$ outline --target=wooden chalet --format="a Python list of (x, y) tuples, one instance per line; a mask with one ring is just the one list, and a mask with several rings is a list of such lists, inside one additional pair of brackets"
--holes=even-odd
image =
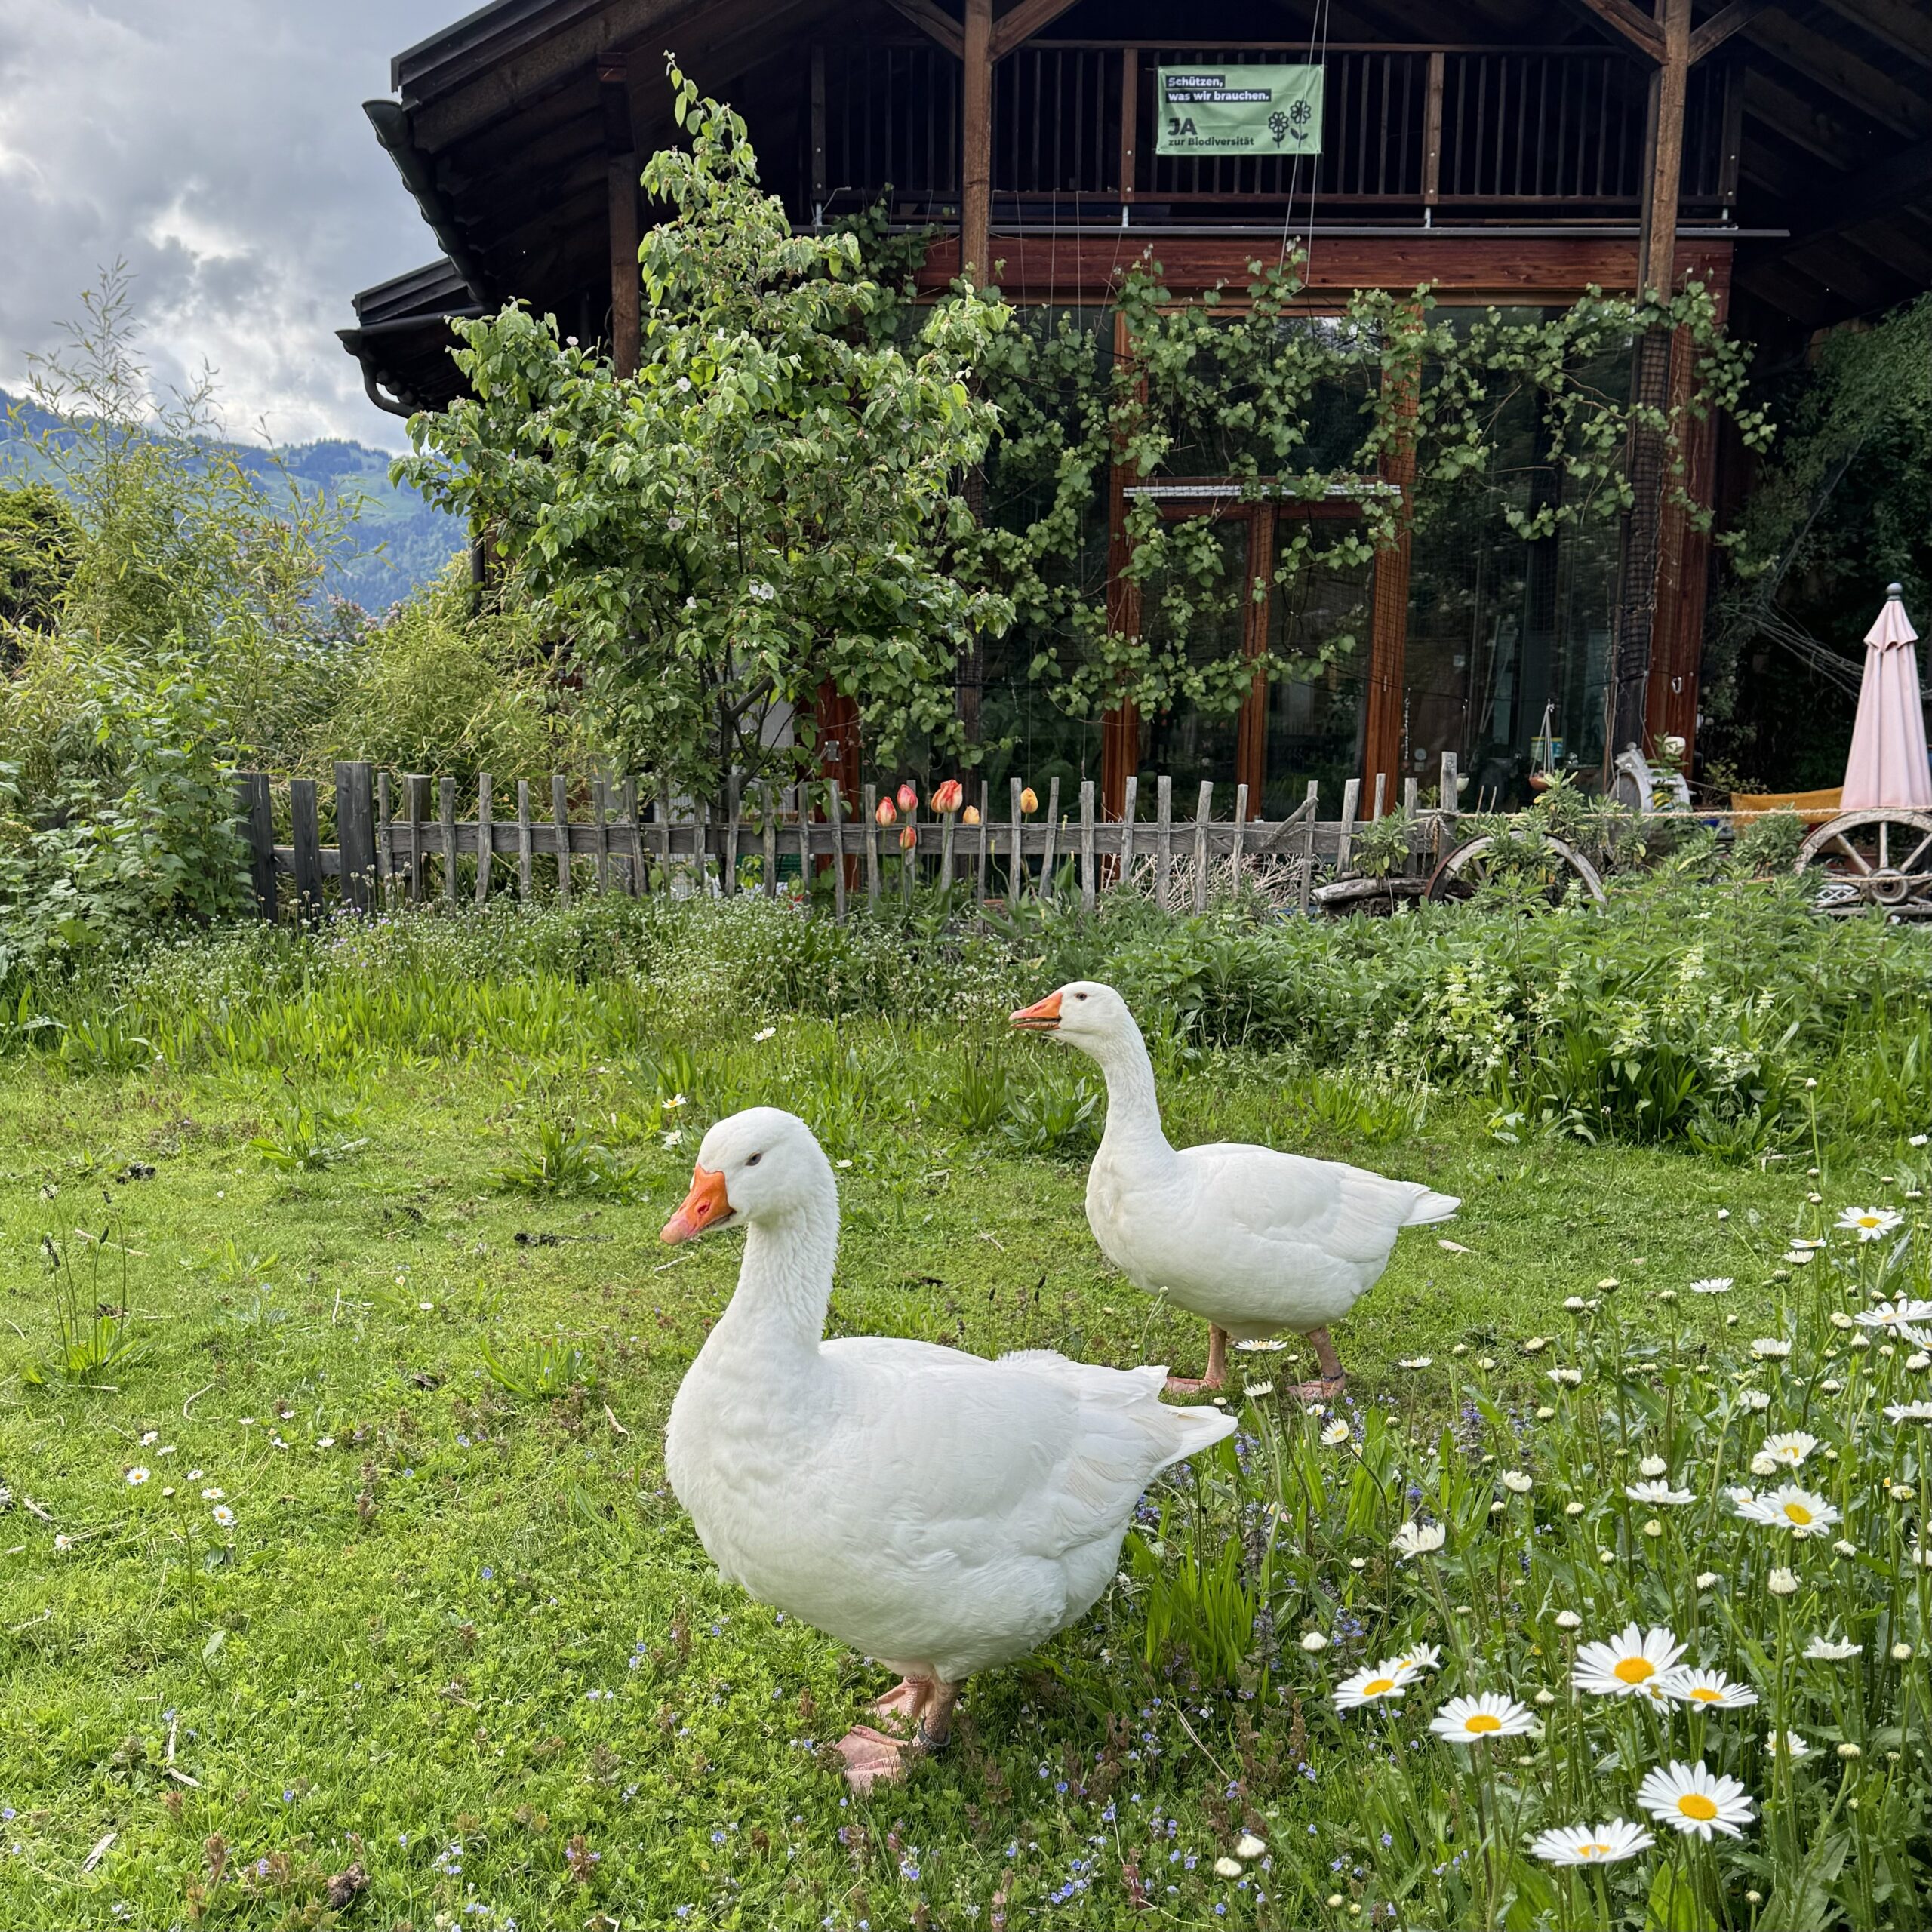
[[(1655, 0), (1654, 13), (1623, 0), (497, 0), (395, 58), (391, 98), (365, 108), (442, 251), (440, 259), (358, 295), (344, 340), (377, 405), (405, 414), (451, 398), (448, 321), (521, 297), (626, 365), (637, 356), (640, 158), (674, 137), (663, 52), (748, 118), (766, 180), (801, 226), (835, 226), (888, 196), (894, 222), (937, 230), (922, 284), (939, 291), (962, 268), (1015, 301), (1070, 309), (1103, 331), (1121, 269), (1150, 248), (1177, 296), (1244, 279), (1249, 262), (1295, 241), (1307, 248), (1314, 311), (1359, 288), (1432, 286), (1444, 304), (1547, 309), (1583, 293), (1706, 279), (1763, 358), (1790, 361), (1817, 328), (1879, 311), (1932, 284), (1932, 11), (1919, 0)], [(989, 652), (986, 728), (1020, 733), (1024, 771), (1098, 775), (1116, 812), (1131, 770), (1247, 782), (1253, 811), (1278, 817), (1308, 777), (1431, 776), (1447, 751), (1481, 789), (1514, 787), (1543, 730), (1583, 764), (1668, 731), (1694, 737), (1710, 546), (1669, 503), (1656, 449), (1629, 452), (1638, 500), (1621, 526), (1513, 539), (1500, 503), (1426, 526), (1363, 573), (1263, 598), (1238, 620), (1246, 645), (1348, 627), (1366, 647), (1312, 683), (1257, 683), (1237, 721), (1112, 714), (1099, 726), (1038, 715), (1018, 676), (1031, 646)], [(1157, 69), (1319, 62), (1324, 72), (1320, 155), (1202, 158), (1156, 152)], [(1094, 541), (1117, 623), (1137, 621), (1120, 568), (1126, 502), (1152, 494), (1167, 513), (1217, 517), (1235, 572), (1266, 574), (1278, 508), (1241, 501), (1213, 476), (1117, 477)], [(1721, 510), (1742, 486), (1744, 466), (1720, 432), (1697, 434), (1689, 451), (1692, 488)], [(1660, 338), (1605, 374), (1660, 399), (1688, 373)]]

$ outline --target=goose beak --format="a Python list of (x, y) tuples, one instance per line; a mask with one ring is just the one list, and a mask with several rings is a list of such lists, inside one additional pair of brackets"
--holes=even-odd
[(695, 1165), (691, 1186), (683, 1202), (662, 1230), (660, 1238), (666, 1244), (679, 1244), (728, 1220), (735, 1212), (728, 1198), (724, 1174)]
[(1014, 1011), (1010, 1017), (1010, 1025), (1021, 1030), (1045, 1033), (1057, 1032), (1060, 1023), (1062, 994), (1057, 990), (1035, 1004)]

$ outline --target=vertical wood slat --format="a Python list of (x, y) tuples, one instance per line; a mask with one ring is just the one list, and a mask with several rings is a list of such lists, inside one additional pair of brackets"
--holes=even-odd
[(833, 842), (832, 871), (835, 920), (842, 924), (846, 920), (848, 910), (846, 863), (844, 846), (842, 788), (835, 774), (829, 787), (828, 808)]
[(738, 889), (737, 875), (742, 814), (741, 780), (734, 774), (727, 780), (725, 843), (720, 863), (720, 889), (725, 897), (735, 896)]
[(1458, 841), (1457, 821), (1460, 811), (1457, 756), (1454, 752), (1445, 752), (1441, 758), (1438, 793), (1438, 837), (1437, 857), (1439, 860)]
[(638, 811), (638, 791), (635, 777), (627, 774), (621, 782), (621, 802), (626, 851), (626, 891), (632, 898), (643, 897), (648, 886)]
[(260, 918), (272, 921), (278, 913), (272, 801), (269, 780), (265, 773), (251, 772), (240, 774), (237, 781), (238, 817), (248, 851), (251, 882)]
[(1304, 806), (1306, 815), (1302, 841), (1301, 866), (1297, 888), (1298, 912), (1305, 917), (1309, 911), (1315, 861), (1315, 826), (1318, 811), (1318, 781), (1309, 780)]
[(334, 764), (335, 795), (339, 860), (339, 880), (344, 904), (360, 915), (368, 916), (374, 909), (375, 863), (373, 766), (367, 761), (340, 761)]
[(1347, 871), (1352, 852), (1352, 832), (1358, 804), (1361, 785), (1359, 779), (1352, 777), (1345, 783), (1337, 853), (1337, 868), (1338, 875)]
[(458, 903), (458, 874), (456, 823), (455, 782), (453, 777), (444, 777), (438, 783), (438, 812), (443, 863), (443, 895), (447, 907), (454, 912)]
[(1023, 816), (1021, 808), (1022, 782), (1017, 777), (1010, 779), (1010, 817), (1011, 845), (1010, 858), (1009, 903), (1017, 905), (1023, 894), (1027, 875), (1023, 851)]
[(808, 785), (801, 777), (795, 785), (794, 793), (798, 854), (800, 892), (808, 909), (813, 878), (811, 825)]
[(952, 884), (954, 865), (954, 849), (957, 812), (952, 811), (943, 814), (940, 831), (941, 844), (939, 876), (940, 889), (943, 894), (949, 892)]
[(1213, 782), (1204, 780), (1201, 783), (1193, 842), (1194, 879), (1193, 897), (1194, 911), (1198, 914), (1204, 913), (1208, 905), (1208, 826), (1211, 814)]
[(656, 805), (660, 866), (663, 888), (668, 894), (670, 888), (672, 854), (670, 814), (671, 795), (667, 778), (660, 772), (656, 779)]
[(292, 864), (297, 915), (304, 924), (318, 921), (325, 913), (317, 785), (313, 780), (291, 780)]
[(1156, 844), (1156, 902), (1164, 912), (1171, 910), (1171, 878), (1172, 857), (1171, 838), (1171, 778), (1164, 774), (1157, 778)]
[(568, 906), (571, 900), (571, 877), (567, 781), (563, 774), (552, 773), (551, 787), (552, 819), (558, 838), (558, 900), (559, 906)]
[(1091, 780), (1082, 780), (1080, 789), (1080, 809), (1081, 818), (1079, 868), (1081, 906), (1083, 912), (1091, 913), (1095, 908), (1097, 886), (1094, 827), (1094, 784)]
[[(917, 869), (918, 830), (918, 814), (916, 804), (912, 810), (906, 813), (904, 825), (901, 830), (901, 854), (900, 862), (900, 886), (902, 903), (909, 908)], [(903, 833), (909, 829), (913, 833), (914, 845), (909, 851), (903, 845)]]
[(877, 787), (869, 783), (862, 788), (862, 804), (863, 815), (863, 832), (865, 842), (866, 890), (869, 904), (876, 908), (880, 896), (880, 856), (878, 841)]
[(1381, 771), (1375, 773), (1374, 785), (1372, 822), (1378, 823), (1385, 814), (1387, 774)]
[(390, 775), (386, 769), (377, 774), (377, 858), (378, 894), (391, 906), (395, 903), (394, 835)]
[[(1418, 792), (1417, 780), (1411, 775), (1404, 780), (1402, 806), (1402, 817), (1405, 829), (1413, 838), (1412, 829), (1416, 823)], [(1411, 841), (1405, 851), (1403, 867), (1405, 875), (1412, 874), (1414, 869), (1414, 847)]]
[(768, 778), (762, 782), (761, 800), (762, 895), (768, 899), (775, 897), (777, 890), (778, 849), (774, 789)]
[(409, 829), (409, 902), (420, 905), (425, 895), (424, 827), (428, 820), (430, 778), (429, 774), (409, 774), (405, 777), (406, 804)]
[(610, 846), (608, 820), (608, 782), (606, 775), (601, 771), (592, 776), (592, 786), (593, 817), (596, 839), (595, 867), (597, 891), (601, 894), (608, 894), (610, 886)]
[(1231, 847), (1231, 882), (1232, 892), (1238, 898), (1240, 886), (1245, 824), (1247, 817), (1248, 787), (1245, 783), (1238, 784), (1236, 789), (1236, 804)]
[(494, 841), (491, 774), (486, 771), (478, 774), (478, 841), (477, 871), (474, 889), (474, 903), (479, 906), (485, 904), (491, 884)]
[(1057, 856), (1059, 820), (1060, 780), (1057, 775), (1050, 782), (1044, 845), (1039, 883), (1041, 897), (1050, 896), (1053, 888), (1053, 876)]
[(532, 821), (528, 781), (518, 780), (518, 888), (519, 900), (527, 903), (531, 900), (534, 888)]
[(1423, 199), (1426, 208), (1432, 208), (1439, 202), (1443, 116), (1443, 90), (1445, 56), (1439, 48), (1429, 54), (1423, 146)]
[(1137, 805), (1137, 774), (1130, 774), (1126, 777), (1124, 784), (1120, 855), (1115, 881), (1122, 886), (1131, 887), (1134, 862)]
[(990, 835), (990, 782), (982, 780), (981, 787), (976, 866), (975, 901), (983, 904), (986, 897), (989, 866), (989, 846)]

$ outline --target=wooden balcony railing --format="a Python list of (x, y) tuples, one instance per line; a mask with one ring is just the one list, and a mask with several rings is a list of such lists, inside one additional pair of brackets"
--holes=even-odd
[[(1391, 213), (1404, 209), (1564, 217), (1635, 215), (1642, 191), (1647, 66), (1634, 55), (1601, 47), (1495, 48), (1349, 45), (1327, 49), (1322, 152), (1318, 157), (1175, 158), (1155, 154), (1155, 75), (1160, 66), (1288, 63), (1306, 57), (1306, 45), (1259, 42), (1209, 47), (1044, 40), (1020, 46), (993, 72), (992, 191), (1006, 218), (1051, 212), (1061, 220), (1128, 208), (1135, 222), (1238, 213), (1242, 204), (1300, 204)], [(815, 56), (811, 104), (814, 205), (835, 214), (869, 204), (889, 186), (897, 212), (944, 218), (955, 213), (960, 189), (958, 64), (930, 40), (825, 48)], [(1726, 138), (1738, 84), (1720, 63), (1694, 68), (1690, 80), (1681, 205), (1688, 216), (1718, 217), (1734, 198), (1736, 143)]]

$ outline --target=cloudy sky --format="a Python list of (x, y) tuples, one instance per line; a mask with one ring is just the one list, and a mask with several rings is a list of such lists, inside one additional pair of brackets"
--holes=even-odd
[(212, 365), (226, 428), (236, 436), (292, 442), (337, 435), (391, 448), (401, 446), (401, 420), (374, 410), (333, 331), (353, 321), (351, 293), (440, 253), (359, 109), (363, 98), (389, 93), (389, 57), (469, 11), (478, 0), (0, 0), (0, 388), (20, 392), (30, 353), (52, 348), (102, 266), (122, 258), (132, 272), (146, 358), (162, 383)]

